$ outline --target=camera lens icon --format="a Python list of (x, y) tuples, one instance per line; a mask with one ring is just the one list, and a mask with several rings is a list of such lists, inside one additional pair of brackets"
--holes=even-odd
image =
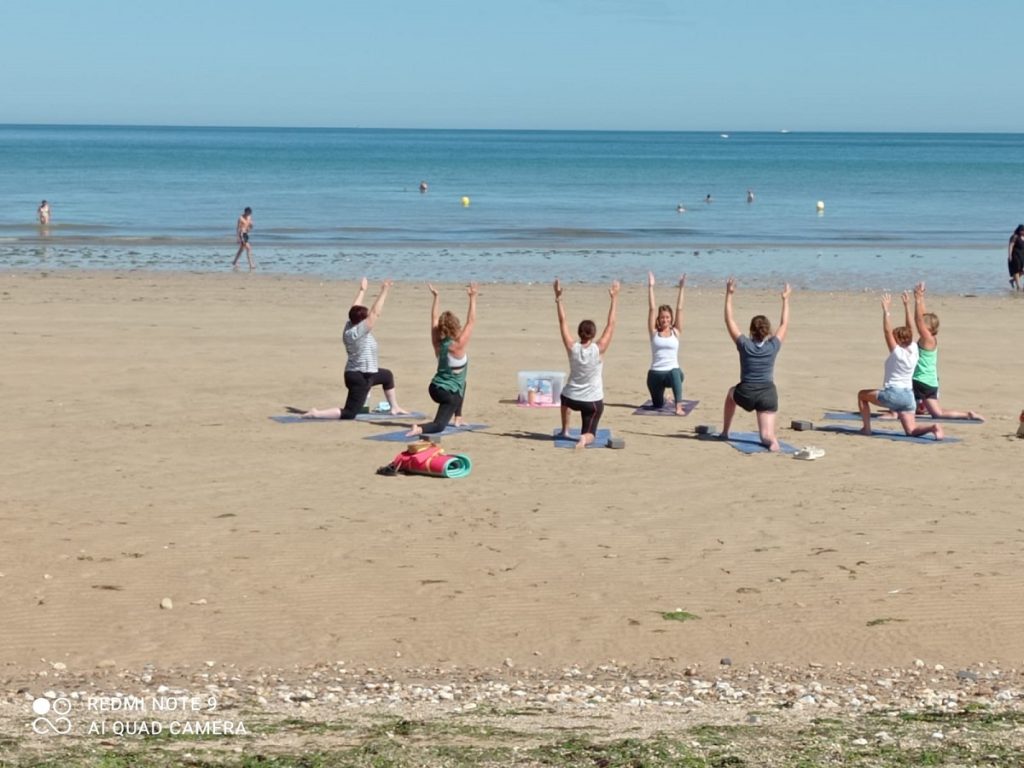
[[(65, 716), (71, 712), (72, 706), (71, 701), (64, 697), (59, 697), (53, 700), (41, 697), (33, 700), (32, 707), (33, 713), (39, 716), (32, 721), (32, 728), (38, 734), (54, 733), (60, 735), (64, 735), (70, 732), (72, 727), (71, 721)], [(52, 721), (47, 715), (55, 715)]]

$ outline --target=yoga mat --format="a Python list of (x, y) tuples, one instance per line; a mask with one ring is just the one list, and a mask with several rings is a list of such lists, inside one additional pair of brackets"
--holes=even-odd
[(459, 428), (448, 425), (442, 432), (425, 435), (406, 436), (405, 430), (393, 432), (383, 433), (365, 436), (364, 439), (377, 441), (400, 442), (410, 442), (424, 438), (442, 437), (461, 433), (487, 429), (489, 425), (479, 424), (469, 424)]
[[(372, 422), (377, 421), (388, 421), (419, 420), (427, 418), (425, 414), (418, 412), (413, 412), (409, 414), (395, 415), (387, 413), (358, 414), (355, 419), (357, 421)], [(301, 423), (317, 423), (321, 422), (330, 423), (345, 421), (340, 419), (305, 419), (298, 415), (292, 414), (286, 414), (282, 415), (275, 415), (268, 417), (274, 421), (282, 424)]]
[[(761, 443), (759, 433), (755, 432), (738, 432), (732, 431), (728, 440), (721, 440), (717, 435), (705, 435), (700, 437), (701, 440), (714, 441), (727, 444), (744, 454), (770, 453), (769, 449)], [(779, 440), (780, 452), (789, 455), (793, 454), (798, 450), (793, 446)]]
[[(934, 418), (929, 415), (916, 415), (916, 420), (931, 423), (970, 424), (980, 424), (985, 422), (979, 419), (968, 419), (948, 418), (942, 417), (938, 418)], [(861, 417), (859, 413), (848, 411), (834, 412), (836, 411), (829, 411), (824, 414), (823, 419), (835, 421), (860, 421)], [(871, 418), (875, 420), (884, 421), (891, 421), (898, 424), (898, 419), (892, 418), (882, 419), (880, 413), (872, 413)]]
[[(634, 411), (632, 415), (661, 416), (676, 416), (674, 402), (667, 400), (661, 409), (653, 409), (649, 407), (653, 404), (651, 400), (647, 400), (642, 406)], [(683, 416), (688, 416), (696, 407), (700, 401), (684, 399), (682, 402), (684, 407), (684, 412)]]
[[(561, 430), (556, 428), (553, 432), (554, 442), (555, 448), (576, 448), (580, 432), (579, 428), (574, 428), (570, 429), (570, 438), (566, 438), (560, 437)], [(611, 437), (611, 432), (607, 429), (599, 429), (596, 434), (594, 441), (585, 447), (588, 449), (602, 447), (607, 447), (609, 441)]]
[(818, 431), (822, 431), (861, 437), (878, 438), (889, 440), (931, 445), (936, 444), (961, 442), (959, 438), (946, 436), (942, 441), (936, 440), (930, 435), (920, 437), (908, 436), (902, 432), (874, 429), (871, 435), (861, 435), (859, 427), (843, 425), (826, 425), (815, 428)]
[(556, 408), (560, 407), (560, 402), (544, 403), (537, 403), (531, 404), (527, 402), (521, 402), (517, 401), (516, 403), (517, 407), (528, 408)]

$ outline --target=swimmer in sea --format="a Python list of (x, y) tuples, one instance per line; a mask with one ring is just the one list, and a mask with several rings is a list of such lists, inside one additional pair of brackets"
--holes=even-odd
[(233, 268), (237, 268), (240, 257), (244, 250), (246, 254), (250, 271), (253, 271), (255, 267), (252, 255), (252, 248), (250, 244), (250, 233), (253, 226), (252, 215), (252, 208), (246, 207), (236, 223), (236, 233), (238, 245), (238, 249), (232, 263)]
[(419, 186), (419, 190), (422, 194), (427, 192), (429, 188), (427, 182), (424, 180), (420, 182)]
[(42, 226), (47, 226), (50, 222), (50, 208), (47, 200), (43, 200), (37, 209), (39, 224)]

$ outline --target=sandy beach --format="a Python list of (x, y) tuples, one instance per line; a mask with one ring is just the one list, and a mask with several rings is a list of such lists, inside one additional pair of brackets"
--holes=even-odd
[[(1024, 542), (1013, 472), (1023, 443), (1015, 438), (1022, 365), (999, 339), (1002, 326), (1015, 324), (1019, 300), (930, 296), (942, 319), (940, 368), (945, 406), (979, 410), (988, 422), (947, 426), (957, 444), (921, 445), (783, 429), (779, 437), (797, 447), (813, 443), (828, 452), (819, 462), (739, 453), (725, 444), (696, 440), (696, 424), (720, 424), (722, 399), (739, 369), (721, 319), (722, 286), (702, 285), (688, 289), (682, 351), (686, 396), (701, 402), (688, 418), (634, 416), (649, 361), (644, 286), (624, 286), (618, 331), (605, 363), (605, 426), (627, 442), (625, 450), (558, 451), (549, 441), (558, 411), (514, 406), (518, 370), (565, 370), (549, 285), (483, 286), (471, 358), (466, 418), (490, 428), (444, 439), (446, 450), (471, 455), (474, 472), (461, 481), (375, 475), (402, 446), (362, 439), (397, 427), (371, 423), (276, 423), (285, 405), (330, 406), (343, 401), (341, 325), (356, 288), (353, 283), (241, 275), (38, 272), (1, 274), (4, 337), (2, 391), (7, 413), (2, 444), (4, 554), (0, 564), (1, 636), (9, 677), (60, 662), (69, 668), (196, 665), (208, 660), (248, 667), (302, 666), (337, 660), (386, 668), (432, 665), (474, 668), (512, 663), (535, 668), (615, 662), (631, 666), (742, 663), (901, 665), (918, 658), (951, 666), (992, 659), (1016, 667), (1024, 655), (1020, 554)], [(779, 360), (780, 424), (853, 407), (857, 388), (880, 385), (885, 352), (876, 295), (794, 293), (790, 336)], [(404, 407), (433, 413), (426, 389), (434, 365), (428, 338), (429, 295), (422, 285), (398, 284), (375, 333)], [(568, 285), (569, 322), (606, 316), (607, 298), (603, 287)], [(758, 311), (778, 319), (778, 291), (741, 284), (735, 307), (742, 324)], [(445, 286), (442, 305), (464, 315), (466, 300), (460, 286)], [(662, 618), (678, 608), (700, 618), (684, 622)], [(735, 429), (754, 430), (754, 417), (740, 414)]]

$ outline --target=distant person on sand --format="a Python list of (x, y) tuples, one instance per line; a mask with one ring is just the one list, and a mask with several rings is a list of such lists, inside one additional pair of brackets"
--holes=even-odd
[(685, 281), (685, 274), (680, 277), (675, 310), (667, 304), (658, 306), (655, 299), (655, 278), (653, 272), (648, 272), (648, 330), (651, 344), (652, 362), (647, 375), (647, 387), (652, 400), (651, 410), (661, 410), (665, 403), (665, 389), (672, 388), (675, 412), (679, 417), (685, 415), (682, 394), (684, 376), (678, 361), (679, 341), (682, 330)]
[(773, 452), (779, 450), (775, 427), (778, 404), (778, 395), (774, 380), (774, 369), (775, 361), (788, 330), (790, 285), (786, 283), (781, 294), (782, 306), (780, 323), (776, 332), (772, 333), (770, 321), (763, 315), (754, 316), (749, 325), (750, 336), (743, 335), (735, 321), (733, 311), (733, 298), (736, 288), (736, 280), (730, 277), (727, 282), (724, 313), (727, 330), (739, 353), (741, 371), (740, 382), (729, 390), (725, 399), (721, 437), (727, 440), (737, 405), (747, 411), (755, 411), (761, 443)]
[(554, 283), (554, 292), (561, 338), (569, 358), (570, 372), (568, 380), (561, 393), (561, 437), (569, 438), (569, 410), (581, 413), (581, 433), (575, 448), (582, 449), (595, 440), (604, 407), (603, 396), (603, 356), (610, 344), (615, 330), (617, 302), (620, 287), (618, 281), (614, 281), (609, 288), (610, 304), (606, 325), (600, 337), (596, 340), (596, 324), (591, 320), (584, 320), (579, 323), (577, 331), (580, 340), (574, 340), (570, 332), (562, 299), (563, 290), (557, 277)]
[(361, 411), (372, 388), (378, 384), (382, 387), (392, 415), (404, 415), (408, 413), (400, 407), (397, 401), (394, 377), (390, 370), (379, 367), (378, 344), (372, 332), (379, 318), (388, 293), (394, 283), (387, 279), (382, 283), (379, 295), (369, 310), (363, 303), (368, 284), (364, 276), (348, 314), (342, 337), (347, 353), (347, 361), (344, 374), (344, 382), (348, 392), (344, 406), (325, 409), (312, 409), (302, 414), (302, 418), (352, 420)]
[(419, 190), (421, 193), (425, 193), (429, 190), (428, 183), (424, 180), (420, 182), (419, 186)]
[(50, 222), (50, 208), (47, 200), (42, 200), (42, 201), (37, 210), (39, 224), (42, 226), (47, 226)]
[(428, 388), (429, 396), (439, 406), (432, 422), (414, 426), (405, 435), (435, 434), (443, 431), (454, 417), (457, 428), (462, 426), (462, 408), (465, 395), (468, 363), (468, 346), (475, 326), (478, 289), (476, 282), (466, 286), (469, 299), (466, 323), (464, 327), (451, 311), (440, 312), (439, 293), (433, 286), (427, 284), (432, 295), (431, 318), (431, 340), (437, 361), (437, 370)]
[(238, 245), (238, 249), (232, 263), (233, 268), (237, 268), (238, 262), (243, 251), (246, 253), (250, 272), (255, 268), (250, 241), (250, 233), (253, 227), (252, 214), (252, 208), (246, 207), (236, 222), (236, 233)]
[(927, 312), (925, 306), (925, 284), (921, 282), (915, 286), (914, 293), (915, 304), (914, 317), (919, 336), (918, 342), (919, 357), (913, 373), (912, 386), (919, 416), (926, 412), (934, 418), (959, 419), (984, 419), (974, 411), (943, 410), (939, 402), (939, 382), (937, 371), (939, 317), (934, 313)]
[(1018, 291), (1022, 290), (1021, 276), (1024, 271), (1024, 223), (1017, 226), (1009, 240), (1008, 247), (1008, 269), (1010, 278), (1009, 281), (1012, 287)]
[(883, 334), (890, 353), (885, 362), (883, 388), (859, 390), (857, 397), (858, 408), (863, 422), (862, 434), (872, 435), (870, 404), (876, 404), (895, 412), (906, 434), (917, 437), (932, 433), (938, 441), (944, 437), (941, 426), (935, 424), (925, 427), (916, 427), (915, 418), (916, 403), (914, 396), (912, 380), (919, 357), (919, 349), (913, 338), (909, 305), (911, 296), (905, 290), (902, 295), (904, 307), (905, 324), (894, 329), (891, 322), (891, 295), (886, 293), (882, 295), (883, 321)]

